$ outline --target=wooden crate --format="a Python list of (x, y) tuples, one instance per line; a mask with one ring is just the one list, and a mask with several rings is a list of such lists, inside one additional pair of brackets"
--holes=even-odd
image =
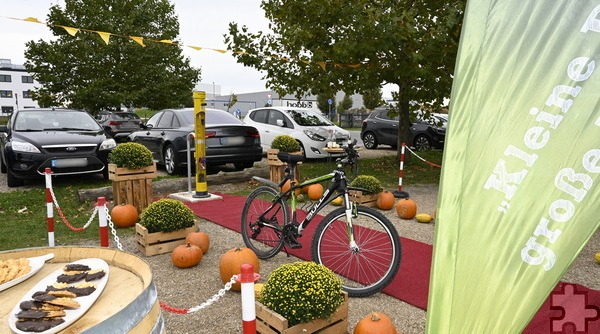
[(138, 250), (146, 256), (149, 256), (166, 253), (173, 251), (176, 247), (185, 243), (185, 238), (189, 233), (198, 231), (197, 225), (184, 229), (166, 233), (161, 232), (149, 233), (146, 228), (138, 223), (136, 223), (136, 241)]
[(344, 296), (344, 301), (336, 311), (329, 319), (325, 320), (319, 319), (306, 323), (298, 324), (289, 328), (287, 319), (269, 309), (259, 302), (255, 302), (256, 306), (256, 334), (310, 334), (314, 333), (325, 334), (344, 334), (348, 333), (348, 296), (346, 292), (343, 292)]
[(362, 191), (353, 190), (349, 190), (349, 197), (351, 201), (356, 203), (360, 205), (371, 207), (376, 207), (377, 205), (377, 201), (379, 194), (363, 194)]
[[(267, 152), (268, 163), (270, 180), (276, 183), (281, 182), (285, 175), (285, 169), (288, 164), (283, 162), (278, 159), (277, 154), (280, 151), (277, 149), (269, 149)], [(296, 180), (300, 180), (300, 172), (298, 167), (302, 163), (298, 163), (294, 172)], [(301, 154), (299, 151), (297, 154)]]
[(113, 181), (113, 199), (114, 205), (125, 204), (130, 204), (137, 208), (139, 214), (151, 203), (153, 198), (152, 183), (152, 179), (157, 176), (156, 165), (149, 166), (141, 169), (132, 169), (116, 167), (116, 164), (109, 164), (109, 179)]

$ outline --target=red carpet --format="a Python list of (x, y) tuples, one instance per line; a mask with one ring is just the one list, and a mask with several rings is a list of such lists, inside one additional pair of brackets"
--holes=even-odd
[[(561, 317), (561, 309), (570, 310), (564, 320), (570, 319), (575, 325), (576, 331), (564, 331), (564, 333), (600, 333), (600, 291), (592, 290), (580, 285), (560, 283), (543, 305), (524, 332), (528, 334), (539, 334), (560, 333), (558, 320), (552, 320)], [(402, 253), (402, 261), (400, 269), (394, 280), (384, 289), (384, 293), (422, 309), (426, 309), (427, 303), (432, 253), (432, 246), (424, 243), (401, 237)], [(219, 194), (224, 199), (194, 203), (186, 203), (198, 216), (239, 233), (241, 229), (240, 222), (241, 213), (246, 197)], [(300, 249), (290, 250), (290, 254), (306, 260), (310, 260), (310, 243), (315, 229), (322, 217), (317, 216), (305, 230), (300, 242), (305, 246)], [(586, 296), (587, 301), (582, 302), (582, 296)], [(240, 236), (240, 244), (243, 242)], [(567, 330), (570, 325), (566, 325)]]

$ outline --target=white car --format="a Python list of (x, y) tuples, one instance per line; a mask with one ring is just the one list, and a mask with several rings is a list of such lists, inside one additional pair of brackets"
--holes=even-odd
[(300, 144), (303, 153), (306, 158), (327, 158), (329, 154), (322, 149), (326, 148), (329, 142), (334, 142), (339, 144), (349, 140), (350, 136), (349, 132), (335, 125), (319, 112), (312, 109), (287, 107), (264, 107), (250, 110), (243, 120), (248, 125), (254, 126), (259, 131), (261, 138), (261, 144), (264, 152), (271, 148), (271, 144), (274, 138), (279, 135), (289, 135), (295, 138)]

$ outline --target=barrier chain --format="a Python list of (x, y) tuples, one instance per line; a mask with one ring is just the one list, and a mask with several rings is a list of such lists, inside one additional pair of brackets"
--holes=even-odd
[(442, 168), (442, 166), (428, 161), (424, 159), (418, 155), (407, 146), (406, 145), (406, 149), (415, 156), (419, 159), (425, 163), (435, 167)]
[(108, 224), (111, 230), (111, 234), (113, 235), (113, 238), (119, 250), (123, 251), (123, 246), (120, 242), (120, 240), (118, 236), (113, 222), (112, 222), (109, 210), (105, 204), (104, 206), (104, 210)]
[(72, 230), (76, 232), (79, 232), (84, 230), (89, 227), (89, 226), (94, 219), (96, 215), (98, 213), (98, 209), (96, 206), (95, 208), (92, 214), (92, 215), (84, 226), (79, 228), (74, 226), (69, 223), (66, 217), (62, 211), (57, 201), (56, 197), (52, 188), (49, 188), (50, 193), (54, 204), (61, 219), (65, 224), (68, 227)]
[(214, 295), (205, 302), (197, 306), (187, 309), (180, 309), (172, 307), (163, 302), (159, 302), (160, 306), (165, 310), (173, 313), (182, 314), (187, 314), (195, 312), (207, 307), (211, 305), (217, 301), (224, 296), (227, 291), (231, 289), (232, 285), (236, 282), (237, 275), (235, 275), (223, 286), (225, 287), (221, 289)]

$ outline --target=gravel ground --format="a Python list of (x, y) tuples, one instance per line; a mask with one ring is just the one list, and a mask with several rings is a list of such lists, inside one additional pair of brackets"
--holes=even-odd
[[(224, 287), (218, 273), (219, 257), (229, 249), (243, 246), (243, 242), (239, 234), (200, 218), (199, 230), (210, 234), (211, 246), (199, 266), (188, 269), (179, 269), (172, 266), (169, 253), (146, 258), (137, 251), (133, 237), (121, 238), (124, 249), (145, 259), (152, 269), (160, 300), (175, 308), (189, 308), (202, 304)], [(241, 300), (239, 292), (227, 292), (220, 300), (195, 313), (183, 315), (163, 311), (168, 333), (241, 333)], [(381, 293), (367, 298), (351, 298), (349, 308), (349, 323), (348, 332), (352, 333), (357, 322), (371, 311), (383, 312), (392, 318), (397, 328), (405, 334), (419, 334), (425, 331), (426, 312), (392, 297)], [(594, 289), (600, 289), (600, 265), (596, 264), (593, 257), (596, 252), (600, 251), (600, 233), (596, 234), (563, 278), (564, 281), (582, 284)], [(429, 244), (433, 244), (434, 223), (424, 224), (398, 218), (394, 209), (383, 213), (395, 224), (400, 235)], [(432, 213), (436, 207), (438, 190), (437, 186), (413, 186), (407, 185), (405, 189), (418, 204), (419, 212)], [(265, 281), (269, 273), (282, 264), (294, 262), (297, 258), (280, 253), (272, 259), (260, 261), (261, 282)], [(240, 185), (233, 184), (217, 185), (213, 186), (209, 185), (209, 192), (226, 193), (233, 192)], [(361, 153), (362, 157), (384, 154), (396, 154), (388, 149), (381, 148), (377, 150), (366, 150)], [(5, 177), (0, 177), (0, 192), (8, 191), (5, 184)], [(305, 245), (310, 243), (308, 238), (302, 240)], [(264, 167), (264, 162), (259, 164), (256, 168)]]

